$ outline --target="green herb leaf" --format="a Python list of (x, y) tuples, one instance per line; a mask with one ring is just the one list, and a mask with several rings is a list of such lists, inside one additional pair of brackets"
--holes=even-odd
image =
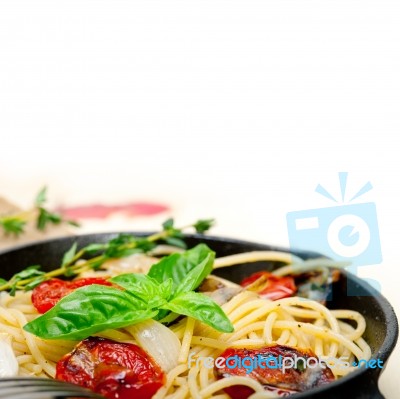
[(76, 241), (71, 247), (63, 256), (62, 262), (61, 266), (63, 267), (70, 263), (73, 259), (76, 254), (77, 245)]
[(16, 280), (17, 281), (22, 280), (33, 277), (43, 275), (44, 273), (43, 271), (39, 270), (41, 267), (40, 265), (33, 265), (26, 268), (20, 272), (15, 274), (12, 278), (12, 280)]
[(40, 207), (46, 202), (47, 188), (48, 187), (43, 187), (36, 197), (34, 202), (36, 207)]
[(24, 326), (25, 330), (44, 339), (54, 339), (81, 340), (89, 336), (106, 329), (118, 328), (134, 324), (155, 317), (159, 311), (148, 309), (145, 303), (127, 292), (116, 288), (93, 284), (93, 285), (82, 287), (61, 299), (54, 307), (44, 314)]
[(169, 237), (165, 239), (165, 242), (170, 245), (175, 246), (179, 248), (185, 249), (187, 248), (186, 244), (182, 239), (175, 237)]
[(209, 230), (215, 223), (215, 219), (202, 219), (204, 220), (199, 220), (194, 224), (194, 228), (195, 228), (197, 233), (203, 233)]
[(23, 280), (31, 279), (35, 279), (40, 276), (40, 277), (45, 275), (45, 272), (39, 270), (41, 266), (37, 265), (33, 265), (26, 268), (20, 272), (13, 275), (9, 282), (10, 288), (10, 296), (14, 296), (16, 291), (18, 288), (18, 283)]
[(103, 244), (93, 243), (94, 244), (90, 244), (83, 248), (81, 249), (87, 254), (93, 254), (103, 250), (107, 249), (108, 245), (107, 244)]
[(81, 226), (80, 223), (76, 222), (78, 221), (70, 220), (66, 220), (65, 222), (70, 225), (75, 227), (79, 227)]
[(2, 278), (0, 278), (0, 285), (4, 285), (8, 283), (8, 281)]
[(10, 217), (11, 218), (5, 218), (2, 220), (0, 222), (5, 232), (9, 234), (13, 234), (17, 236), (23, 233), (25, 225), (26, 225), (26, 221), (22, 220), (18, 218), (14, 218)]
[(137, 247), (137, 239), (133, 235), (124, 233), (119, 235), (110, 241), (109, 242), (107, 248), (104, 255), (109, 258), (117, 258), (126, 257), (134, 253), (143, 252), (141, 249)]
[(38, 285), (40, 284), (47, 279), (45, 275), (45, 274), (41, 275), (36, 277), (30, 282), (24, 286), (24, 291), (28, 291), (33, 289)]
[(302, 372), (306, 369), (306, 365), (304, 360), (301, 358), (299, 358), (296, 363), (295, 369), (300, 372)]
[(194, 292), (187, 292), (178, 296), (166, 304), (161, 307), (176, 313), (177, 313), (191, 317), (208, 325), (221, 332), (229, 333), (234, 331), (234, 327), (219, 305), (218, 305), (210, 298), (206, 295)]
[(52, 224), (60, 224), (62, 220), (61, 216), (59, 214), (48, 212), (45, 208), (41, 207), (39, 207), (39, 215), (37, 221), (37, 227), (38, 229), (43, 231), (49, 223)]
[[(164, 222), (164, 230), (146, 237), (138, 237), (128, 234), (122, 234), (105, 244), (91, 244), (75, 253), (71, 261), (82, 260), (79, 264), (70, 265), (67, 263), (58, 268), (52, 269), (51, 272), (45, 273), (46, 279), (57, 276), (64, 276), (68, 277), (90, 270), (97, 270), (106, 261), (110, 258), (118, 258), (128, 256), (134, 253), (148, 252), (154, 248), (157, 242), (161, 242), (165, 241), (178, 246), (184, 246), (182, 228), (180, 229), (173, 227), (173, 219)], [(181, 259), (179, 255), (166, 261), (169, 265), (170, 269), (165, 274), (156, 268), (152, 272), (159, 283), (173, 276), (177, 277), (173, 283), (174, 290), (181, 281), (192, 268), (198, 265), (202, 261), (201, 256), (199, 259), (191, 258), (190, 252), (185, 255), (189, 259)], [(0, 225), (5, 231), (18, 233), (23, 232), (23, 228), (25, 224), (24, 215), (15, 215), (12, 217), (0, 217)], [(60, 215), (49, 212), (41, 206), (35, 209), (39, 214), (37, 221), (37, 227), (43, 230), (48, 223), (54, 223), (69, 222), (62, 219)], [(6, 290), (11, 290), (12, 294), (17, 289), (23, 289), (32, 282), (36, 284), (35, 275), (23, 280), (19, 280), (17, 285), (11, 279), (7, 284), (3, 284), (0, 288), (1, 291)], [(201, 220), (187, 227), (196, 227), (199, 231), (209, 227), (211, 223), (211, 219), (207, 220)], [(45, 199), (45, 189), (43, 189), (37, 199), (37, 204), (42, 204)], [(83, 254), (95, 256), (90, 259), (84, 260), (82, 258)], [(178, 262), (177, 267), (174, 262)], [(190, 264), (185, 266), (186, 262)]]
[(168, 230), (173, 228), (174, 224), (174, 219), (170, 218), (171, 219), (167, 219), (162, 225), (164, 231)]

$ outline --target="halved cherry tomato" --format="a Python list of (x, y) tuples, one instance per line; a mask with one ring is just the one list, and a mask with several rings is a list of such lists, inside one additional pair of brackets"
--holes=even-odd
[(98, 337), (90, 337), (78, 344), (72, 352), (66, 355), (56, 364), (56, 378), (88, 388), (110, 399), (128, 399), (133, 398), (150, 399), (165, 382), (165, 375), (161, 369), (143, 349), (134, 344), (118, 342)]
[(32, 294), (32, 303), (39, 313), (45, 313), (50, 309), (63, 297), (69, 294), (78, 288), (88, 285), (95, 284), (110, 286), (113, 284), (103, 278), (96, 277), (92, 278), (83, 278), (72, 281), (66, 281), (55, 278), (43, 282), (34, 288)]
[(289, 276), (281, 277), (276, 276), (266, 271), (261, 271), (253, 274), (246, 278), (241, 282), (241, 286), (253, 291), (256, 291), (261, 297), (272, 300), (276, 300), (292, 296), (296, 291), (296, 286), (293, 277)]
[[(317, 361), (317, 356), (310, 350), (302, 350), (286, 346), (278, 345), (273, 345), (255, 349), (228, 348), (219, 356), (225, 359), (224, 363), (219, 362), (221, 367), (215, 366), (214, 371), (217, 378), (228, 378), (232, 376), (246, 376), (256, 380), (263, 385), (266, 390), (273, 391), (280, 396), (304, 391), (319, 386), (324, 385), (334, 380), (335, 378), (331, 370)], [(249, 387), (242, 385), (234, 385), (224, 389), (227, 394), (233, 399), (247, 399), (254, 391)], [(311, 358), (309, 367), (305, 364)]]

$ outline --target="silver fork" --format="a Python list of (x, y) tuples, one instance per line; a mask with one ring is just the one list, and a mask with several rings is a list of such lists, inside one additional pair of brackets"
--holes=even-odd
[(80, 386), (53, 379), (37, 378), (0, 378), (0, 399), (58, 399), (75, 398), (104, 399), (104, 396), (100, 395)]

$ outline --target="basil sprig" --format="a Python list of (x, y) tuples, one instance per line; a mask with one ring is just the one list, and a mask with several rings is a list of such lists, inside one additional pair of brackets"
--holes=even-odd
[(97, 285), (84, 286), (61, 299), (52, 309), (24, 326), (25, 330), (44, 339), (81, 340), (89, 336), (107, 329), (123, 327), (137, 323), (151, 318), (158, 319), (162, 318), (171, 311), (178, 314), (189, 316), (206, 324), (221, 332), (233, 332), (233, 326), (219, 305), (205, 295), (194, 291), (211, 271), (215, 255), (205, 244), (201, 244), (181, 254), (174, 254), (164, 258), (150, 269), (148, 275), (138, 274), (123, 274), (109, 280), (120, 287), (112, 287)]

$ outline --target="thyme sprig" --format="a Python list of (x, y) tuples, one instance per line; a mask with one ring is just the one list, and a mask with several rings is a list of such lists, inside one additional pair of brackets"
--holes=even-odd
[[(200, 220), (193, 224), (178, 228), (174, 227), (174, 223), (173, 219), (169, 219), (163, 225), (162, 231), (156, 233), (145, 237), (138, 237), (131, 234), (123, 233), (106, 243), (92, 243), (77, 251), (77, 245), (75, 242), (68, 251), (63, 256), (60, 267), (48, 272), (43, 271), (39, 265), (30, 266), (18, 273), (12, 276), (10, 280), (0, 279), (0, 291), (9, 291), (12, 295), (18, 290), (30, 290), (42, 282), (55, 277), (72, 277), (86, 271), (99, 269), (104, 262), (110, 259), (126, 257), (134, 253), (145, 253), (153, 249), (158, 242), (164, 242), (182, 247), (187, 247), (182, 239), (184, 230), (194, 228), (197, 233), (203, 233), (210, 229), (214, 223), (214, 219), (208, 219)], [(84, 259), (83, 256), (94, 256), (88, 259)]]
[(35, 220), (36, 228), (41, 231), (45, 230), (49, 224), (58, 225), (62, 223), (66, 223), (74, 226), (78, 226), (78, 222), (63, 219), (62, 215), (50, 211), (44, 207), (44, 205), (47, 199), (47, 187), (42, 188), (34, 200), (34, 205), (31, 209), (15, 213), (8, 215), (0, 216), (0, 226), (6, 235), (11, 235), (18, 236), (25, 232), (26, 224), (30, 221)]

